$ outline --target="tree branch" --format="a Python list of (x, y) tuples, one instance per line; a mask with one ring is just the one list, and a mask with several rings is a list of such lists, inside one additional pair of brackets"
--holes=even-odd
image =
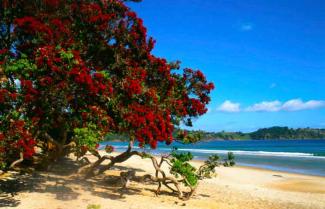
[(23, 152), (20, 152), (20, 158), (12, 163), (9, 167), (9, 169), (13, 168), (14, 166), (22, 162), (23, 162), (24, 158), (23, 156)]

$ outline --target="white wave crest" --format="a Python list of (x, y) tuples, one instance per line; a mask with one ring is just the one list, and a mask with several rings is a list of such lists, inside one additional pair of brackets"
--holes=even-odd
[(325, 159), (325, 156), (316, 156), (310, 153), (306, 153), (290, 152), (278, 152), (258, 151), (253, 151), (233, 150), (219, 150), (199, 149), (188, 149), (180, 148), (179, 151), (187, 151), (195, 153), (217, 154), (227, 154), (228, 152), (232, 152), (236, 155), (243, 155), (262, 156), (270, 156), (289, 157), (299, 157), (316, 158), (320, 158)]

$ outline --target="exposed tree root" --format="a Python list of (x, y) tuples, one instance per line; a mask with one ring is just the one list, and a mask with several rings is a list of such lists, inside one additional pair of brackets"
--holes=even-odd
[[(155, 176), (148, 174), (140, 177), (139, 181), (141, 182), (149, 180), (158, 183), (158, 186), (156, 191), (156, 195), (159, 195), (162, 186), (164, 186), (170, 190), (174, 193), (177, 193), (179, 198), (183, 200), (187, 200), (193, 195), (196, 188), (189, 186), (191, 192), (186, 192), (182, 191), (181, 183), (185, 183), (186, 179), (177, 179), (171, 176), (167, 176), (165, 172), (161, 168), (164, 162), (170, 164), (168, 160), (168, 156), (161, 157), (159, 164), (155, 157), (142, 152), (135, 151), (131, 151), (133, 143), (130, 143), (128, 149), (124, 152), (116, 156), (111, 156), (105, 155), (101, 157), (95, 162), (89, 166), (89, 164), (86, 168), (86, 173), (85, 178), (89, 178), (95, 175), (101, 174), (107, 170), (111, 169), (115, 164), (124, 162), (134, 155), (139, 156), (142, 158), (150, 158), (152, 162), (153, 166), (155, 170)], [(127, 188), (129, 181), (137, 178), (134, 171), (130, 171), (126, 172), (121, 172), (121, 178), (123, 189)], [(109, 160), (109, 163), (102, 168), (97, 172), (94, 171), (106, 160)]]

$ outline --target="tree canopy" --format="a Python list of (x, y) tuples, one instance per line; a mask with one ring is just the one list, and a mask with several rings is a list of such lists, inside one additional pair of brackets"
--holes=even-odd
[(159, 141), (169, 144), (174, 140), (172, 134), (175, 126), (180, 124), (191, 125), (191, 119), (207, 112), (206, 106), (210, 100), (209, 93), (214, 88), (213, 84), (208, 82), (201, 71), (187, 68), (181, 71), (179, 62), (169, 62), (152, 54), (155, 43), (154, 39), (148, 36), (142, 20), (122, 0), (35, 0), (1, 0), (0, 17), (0, 161), (5, 168), (18, 159), (28, 159), (34, 155), (36, 146), (41, 149), (40, 154), (49, 161), (71, 152), (82, 153), (86, 150), (94, 149), (104, 136), (110, 133), (127, 134), (131, 141), (137, 140), (140, 146), (150, 145), (154, 149)]

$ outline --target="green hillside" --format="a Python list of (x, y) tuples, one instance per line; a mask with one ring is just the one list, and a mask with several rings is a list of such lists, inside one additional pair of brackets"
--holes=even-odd
[(252, 139), (256, 140), (265, 139), (325, 139), (325, 129), (303, 128), (293, 129), (293, 128), (274, 126), (276, 127), (265, 128), (259, 129), (256, 131), (248, 133), (238, 132), (224, 132), (226, 131), (218, 132), (195, 131), (188, 131), (189, 134), (201, 134), (201, 140), (212, 140), (216, 139), (223, 140), (247, 140)]

